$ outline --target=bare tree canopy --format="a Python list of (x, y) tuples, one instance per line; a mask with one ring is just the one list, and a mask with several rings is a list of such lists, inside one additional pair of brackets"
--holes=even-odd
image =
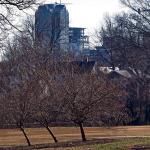
[[(36, 0), (1, 0), (0, 5), (5, 5), (5, 7), (8, 6), (14, 6), (21, 10), (22, 10), (29, 7), (33, 4), (35, 4)], [(6, 8), (9, 9), (9, 7)]]
[(36, 0), (1, 0), (0, 3), (0, 23), (1, 27), (0, 28), (3, 29), (7, 29), (5, 28), (7, 24), (8, 26), (8, 24), (14, 27), (15, 27), (12, 22), (13, 16), (16, 15), (16, 11), (14, 11), (14, 9), (23, 10), (29, 8), (34, 4), (36, 3)]
[(32, 8), (30, 7), (34, 4), (36, 4), (36, 0), (1, 0), (0, 3), (0, 47), (1, 49), (4, 45), (4, 42), (3, 41), (7, 38), (10, 33), (8, 32), (12, 29), (14, 29), (19, 30), (19, 29), (16, 25), (16, 18), (14, 17), (18, 17), (20, 14), (19, 10), (20, 11), (22, 11), (28, 8)]
[(149, 18), (150, 10), (150, 0), (120, 0), (122, 4), (126, 6), (132, 10), (140, 15), (141, 15), (141, 16), (150, 26), (150, 16)]

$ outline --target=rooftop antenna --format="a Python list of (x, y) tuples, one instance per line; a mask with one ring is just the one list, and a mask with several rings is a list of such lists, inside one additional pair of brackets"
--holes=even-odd
[(65, 5), (69, 5), (73, 3), (62, 3), (62, 0), (60, 0), (60, 5), (62, 4)]

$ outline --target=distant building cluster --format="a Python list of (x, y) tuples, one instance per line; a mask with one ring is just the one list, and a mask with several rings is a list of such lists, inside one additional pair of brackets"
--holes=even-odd
[(74, 53), (76, 55), (81, 55), (86, 58), (93, 61), (93, 60), (96, 61), (100, 60), (106, 63), (108, 61), (109, 57), (109, 53), (107, 49), (103, 46), (98, 46), (94, 48), (90, 48), (89, 40), (89, 36), (85, 35), (85, 28), (77, 27), (69, 27), (69, 13), (64, 4), (60, 4), (56, 3), (54, 4), (46, 4), (39, 6), (39, 7), (35, 14), (35, 35), (36, 41), (41, 43), (40, 44), (44, 47), (53, 47), (53, 48), (65, 51), (70, 51)]

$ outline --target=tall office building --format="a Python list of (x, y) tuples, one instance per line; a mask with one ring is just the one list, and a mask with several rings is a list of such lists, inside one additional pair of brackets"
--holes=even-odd
[(35, 14), (35, 36), (36, 42), (40, 43), (40, 46), (41, 44), (43, 48), (50, 48), (54, 50), (56, 49), (67, 51), (69, 47), (69, 14), (65, 6), (66, 5), (56, 3), (54, 4), (47, 4), (39, 6), (38, 9)]

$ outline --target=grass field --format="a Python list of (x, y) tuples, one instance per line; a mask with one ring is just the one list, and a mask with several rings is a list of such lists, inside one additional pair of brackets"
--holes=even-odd
[[(123, 136), (150, 136), (150, 126), (143, 126), (131, 127), (127, 126), (126, 127), (122, 127), (102, 128), (85, 128), (85, 132), (88, 139), (109, 137), (110, 138), (118, 138), (118, 139)], [(26, 142), (24, 137), (20, 131), (16, 129), (0, 129), (0, 146), (5, 146), (22, 145), (26, 145)], [(57, 138), (60, 142), (67, 141), (71, 141), (80, 139), (80, 133), (79, 128), (75, 127), (53, 127), (52, 130)], [(48, 133), (46, 129), (42, 128), (27, 128), (26, 131), (30, 139), (32, 144), (38, 144), (49, 143), (53, 143), (52, 139)], [(145, 139), (148, 140), (149, 140), (149, 138)], [(79, 148), (76, 150), (80, 150)]]
[(146, 145), (150, 144), (150, 138), (138, 138), (134, 139), (126, 139), (119, 141), (111, 143), (98, 145), (92, 146), (91, 149), (96, 150), (126, 150), (135, 146), (136, 145)]
[[(128, 150), (131, 148), (132, 148), (136, 145), (146, 145), (150, 144), (150, 138), (138, 138), (134, 139), (126, 139), (119, 141), (114, 142), (105, 144), (100, 144), (89, 146), (74, 147), (66, 148), (57, 148), (57, 150)], [(48, 148), (46, 149), (41, 149), (44, 150), (56, 150), (55, 148)]]

